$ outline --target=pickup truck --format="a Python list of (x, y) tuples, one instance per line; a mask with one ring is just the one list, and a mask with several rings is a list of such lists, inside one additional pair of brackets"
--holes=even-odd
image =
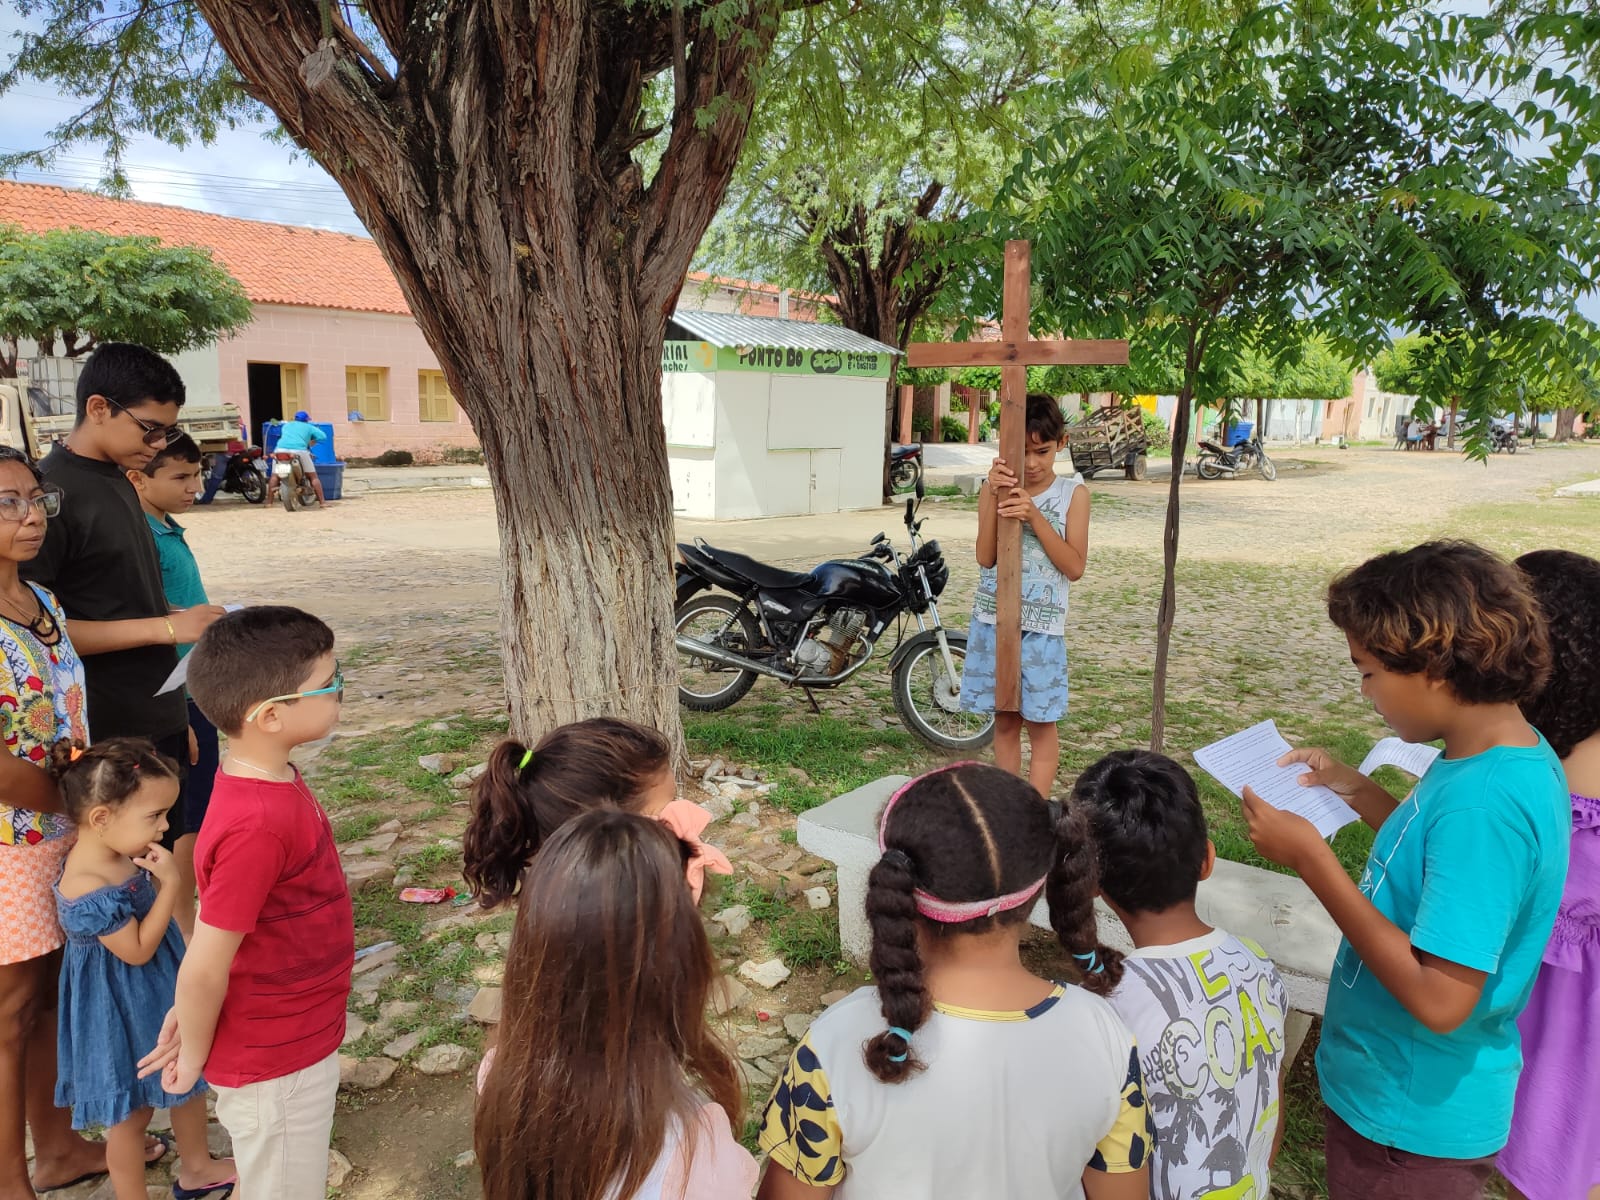
[[(18, 378), (0, 380), (0, 444), (21, 449), (35, 457), (42, 457), (55, 443), (64, 440), (76, 422), (75, 393), (67, 391), (57, 379), (55, 387), (46, 382), (56, 371), (42, 371), (29, 361), (20, 362)], [(180, 409), (178, 425), (197, 442), (203, 454), (224, 451), (241, 439), (240, 413), (233, 404), (204, 407), (188, 405)], [(76, 372), (71, 370), (74, 385)]]

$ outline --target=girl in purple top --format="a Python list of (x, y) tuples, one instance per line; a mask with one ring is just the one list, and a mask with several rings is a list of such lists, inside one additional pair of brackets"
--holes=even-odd
[(1556, 923), (1531, 998), (1519, 1022), (1524, 1058), (1509, 1141), (1496, 1164), (1520, 1196), (1533, 1200), (1600, 1200), (1600, 991), (1600, 561), (1567, 551), (1545, 549), (1517, 559), (1547, 617), (1554, 669), (1544, 691), (1522, 707), (1527, 720), (1541, 731), (1563, 763), (1574, 810), (1569, 874)]

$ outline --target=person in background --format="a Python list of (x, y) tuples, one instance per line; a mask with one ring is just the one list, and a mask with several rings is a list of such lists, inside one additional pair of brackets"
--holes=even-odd
[(1196, 1200), (1215, 1195), (1268, 1197), (1271, 1160), (1283, 1135), (1282, 1105), (1287, 992), (1275, 968), (1258, 945), (1202, 922), (1195, 907), (1198, 885), (1212, 873), (1216, 856), (1194, 780), (1178, 763), (1163, 755), (1135, 749), (1112, 752), (1089, 766), (1075, 783), (1071, 801), (1086, 812), (1100, 861), (1101, 894), (1128, 931), (1135, 948), (1123, 958), (1122, 981), (1108, 997), (1142, 1049), (1143, 1082), (1157, 1130), (1150, 1175), (1152, 1200)]
[[(282, 423), (278, 440), (275, 445), (274, 452), (290, 452), (295, 454), (307, 476), (313, 484), (319, 507), (325, 507), (325, 496), (310, 449), (327, 436), (310, 421), (309, 414), (304, 410), (298, 410), (292, 420)], [(269, 464), (267, 506), (275, 501), (279, 481)]]
[(1509, 1132), (1522, 1052), (1517, 1020), (1530, 996), (1561, 900), (1568, 862), (1572, 812), (1561, 762), (1518, 707), (1541, 691), (1552, 665), (1545, 619), (1523, 575), (1493, 553), (1466, 541), (1440, 541), (1377, 556), (1336, 579), (1328, 589), (1327, 614), (1345, 636), (1365, 695), (1395, 734), (1412, 743), (1443, 741), (1444, 749), (1403, 802), (1323, 749), (1293, 749), (1279, 765), (1306, 764), (1301, 786), (1325, 785), (1340, 795), (1376, 833), (1359, 887), (1309, 820), (1267, 804), (1247, 785), (1242, 800), (1250, 838), (1262, 856), (1297, 872), (1344, 934), (1332, 971), (1317, 1060), (1323, 1096), (1328, 1187), (1331, 1200), (1382, 1200), (1420, 1195), (1439, 1200), (1481, 1198)]
[(718, 970), (699, 914), (683, 881), (679, 847), (667, 828), (639, 814), (608, 808), (582, 812), (555, 829), (522, 890), (505, 972), (504, 1013), (497, 1055), (483, 1078), (473, 1134), (485, 1200), (748, 1200), (758, 1175), (753, 1157), (737, 1142), (732, 1122), (743, 1120), (738, 1064), (707, 1025), (707, 1005)]
[[(202, 486), (202, 456), (197, 444), (186, 434), (178, 434), (140, 469), (127, 472), (156, 543), (166, 599), (175, 610), (210, 604), (195, 558), (174, 515), (190, 511)], [(195, 882), (193, 856), (195, 839), (207, 810), (219, 760), (219, 741), (216, 729), (189, 697), (187, 714), (195, 751), (191, 768), (183, 785), (181, 810), (184, 829), (172, 848), (180, 878), (174, 916), (185, 939), (192, 937), (195, 917)], [(180, 660), (192, 650), (192, 642), (178, 645)]]
[(1560, 908), (1528, 1005), (1519, 1021), (1524, 1059), (1509, 1140), (1497, 1159), (1498, 1169), (1526, 1200), (1600, 1200), (1600, 950), (1600, 560), (1564, 550), (1540, 550), (1515, 560), (1547, 617), (1553, 666), (1546, 686), (1522, 705), (1524, 717), (1543, 734), (1562, 761), (1572, 812), (1570, 867)]
[(190, 655), (189, 683), (195, 702), (229, 739), (195, 855), (201, 903), (194, 936), (179, 972), (175, 1003), (154, 1049), (140, 1064), (144, 1075), (160, 1070), (167, 1093), (186, 1095), (202, 1071), (217, 1093), (216, 1115), (231, 1136), (243, 1196), (266, 1200), (308, 1200), (323, 1197), (355, 951), (352, 903), (329, 819), (290, 758), (297, 747), (327, 737), (338, 724), (343, 686), (331, 628), (314, 616), (289, 606), (260, 606), (229, 613), (208, 629)]
[[(47, 487), (36, 465), (23, 451), (0, 446), (0, 711), (5, 712), (4, 752), (0, 754), (0, 1197), (31, 1198), (36, 1190), (56, 1190), (106, 1173), (106, 1148), (73, 1132), (69, 1112), (56, 1107), (58, 976), (65, 938), (57, 918), (52, 890), (75, 838), (73, 824), (64, 814), (59, 788), (46, 770), (51, 746), (61, 738), (87, 738), (84, 672), (68, 635), (66, 615), (47, 589), (20, 581), (17, 568), (37, 554), (46, 537), (47, 519), (60, 516), (61, 494)], [(25, 1146), (30, 1131), (34, 1149), (34, 1175), (30, 1184)], [(165, 1146), (146, 1144), (146, 1164), (162, 1158)]]
[(184, 942), (172, 915), (182, 884), (174, 859), (155, 842), (179, 793), (177, 766), (137, 739), (110, 739), (87, 749), (64, 739), (51, 748), (50, 771), (60, 782), (65, 809), (80, 833), (55, 888), (55, 903), (69, 943), (61, 975), (56, 1104), (71, 1109), (73, 1127), (107, 1129), (107, 1163), (116, 1200), (145, 1200), (145, 1138), (155, 1108), (169, 1109), (181, 1164), (171, 1190), (174, 1200), (226, 1199), (236, 1181), (233, 1161), (212, 1159), (207, 1140), (207, 1084), (199, 1080), (183, 1097), (168, 1097), (159, 1080), (137, 1078), (138, 1062), (172, 1003)]
[[(57, 445), (39, 465), (45, 481), (62, 492), (61, 514), (49, 522), (38, 556), (20, 566), (22, 578), (53, 590), (67, 616), (67, 634), (81, 659), (86, 677), (90, 741), (127, 736), (147, 739), (185, 774), (195, 758), (182, 689), (157, 694), (178, 664), (177, 646), (195, 641), (224, 610), (206, 603), (174, 610), (166, 598), (159, 556), (148, 521), (126, 471), (141, 470), (182, 431), (175, 425), (186, 396), (183, 381), (169, 362), (145, 347), (113, 342), (100, 344), (86, 362), (77, 382), (77, 423), (63, 444)], [(184, 831), (184, 815), (175, 809), (162, 843), (170, 850)]]

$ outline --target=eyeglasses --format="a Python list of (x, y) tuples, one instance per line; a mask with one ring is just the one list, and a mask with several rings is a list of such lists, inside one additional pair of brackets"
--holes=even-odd
[(318, 689), (276, 696), (265, 699), (253, 708), (244, 718), (244, 724), (251, 723), (264, 708), (274, 703), (333, 694), (341, 700), (345, 682), (340, 665), (336, 662), (334, 676), (329, 686)]
[(163, 446), (177, 437), (182, 431), (180, 427), (175, 425), (163, 425), (142, 419), (134, 414), (124, 405), (108, 397), (102, 396), (108, 404), (128, 416), (144, 431), (142, 442), (153, 447)]
[(31, 509), (36, 509), (45, 518), (52, 518), (59, 514), (62, 508), (63, 494), (58, 491), (47, 491), (40, 495), (30, 498), (8, 495), (0, 496), (0, 520), (17, 523), (25, 522)]

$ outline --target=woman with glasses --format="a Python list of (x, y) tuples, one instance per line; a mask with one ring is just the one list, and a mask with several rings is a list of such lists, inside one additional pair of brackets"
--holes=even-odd
[(69, 1111), (54, 1107), (57, 977), (64, 937), (56, 918), (52, 889), (73, 840), (56, 785), (46, 772), (50, 747), (61, 738), (87, 739), (83, 668), (67, 637), (63, 612), (50, 592), (19, 579), (18, 566), (35, 558), (43, 544), (48, 518), (60, 512), (61, 494), (49, 489), (27, 455), (0, 446), (0, 726), (5, 741), (0, 757), (0, 1196), (31, 1195), (24, 1148), (24, 1124), (31, 1126), (37, 1158), (33, 1188), (46, 1189), (104, 1171), (104, 1147), (84, 1140), (71, 1130)]

